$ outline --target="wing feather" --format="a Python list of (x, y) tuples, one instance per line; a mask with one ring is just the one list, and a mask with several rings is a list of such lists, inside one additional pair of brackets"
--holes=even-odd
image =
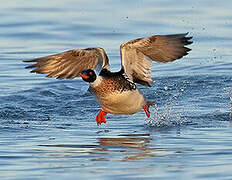
[(77, 49), (71, 50), (57, 54), (25, 61), (23, 62), (35, 63), (26, 67), (27, 68), (33, 68), (32, 73), (48, 74), (47, 75), (48, 78), (57, 77), (57, 79), (71, 79), (77, 77), (79, 77), (79, 73), (86, 69), (98, 69), (99, 71), (103, 68), (109, 69), (109, 61), (104, 49), (100, 48), (89, 48), (85, 49)]
[(184, 46), (193, 43), (189, 40), (193, 37), (186, 37), (188, 33), (185, 34), (161, 35), (156, 35), (145, 38), (141, 38), (129, 41), (121, 45), (120, 48), (121, 55), (122, 67), (129, 78), (135, 82), (146, 86), (150, 86), (148, 83), (152, 81), (151, 76), (151, 71), (152, 61), (160, 62), (164, 63), (173, 61), (179, 59), (188, 54), (191, 49)]

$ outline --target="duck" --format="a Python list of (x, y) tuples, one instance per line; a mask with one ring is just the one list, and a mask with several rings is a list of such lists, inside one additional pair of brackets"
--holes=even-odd
[(124, 43), (120, 45), (121, 65), (121, 69), (117, 72), (111, 72), (110, 69), (109, 59), (104, 49), (99, 47), (80, 49), (75, 49), (47, 56), (24, 61), (25, 63), (34, 63), (25, 67), (26, 68), (32, 68), (31, 73), (47, 74), (46, 77), (51, 78), (55, 77), (58, 79), (71, 79), (81, 77), (85, 82), (89, 83), (89, 92), (95, 97), (101, 108), (96, 117), (97, 126), (107, 122), (105, 117), (108, 113), (113, 114), (122, 114), (131, 115), (143, 110), (148, 118), (150, 117), (149, 107), (156, 103), (153, 101), (148, 101), (138, 87), (137, 84), (148, 87), (151, 87), (152, 77), (151, 79), (152, 61), (160, 63), (166, 63), (174, 61), (187, 55), (191, 49), (185, 46), (192, 44), (191, 37), (189, 37), (187, 32), (182, 34), (154, 35), (148, 37), (138, 38)]

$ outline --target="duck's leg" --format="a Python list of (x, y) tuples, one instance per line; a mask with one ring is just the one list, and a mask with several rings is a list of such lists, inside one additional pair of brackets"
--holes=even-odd
[(144, 106), (143, 108), (145, 112), (147, 117), (149, 118), (150, 116), (150, 112), (147, 106)]
[(143, 108), (148, 118), (150, 117), (150, 114), (149, 107), (155, 104), (155, 102), (151, 101), (147, 101), (145, 106)]
[(96, 115), (96, 119), (97, 125), (101, 125), (101, 123), (106, 123), (106, 120), (104, 116), (108, 113), (106, 112), (101, 109), (97, 116)]

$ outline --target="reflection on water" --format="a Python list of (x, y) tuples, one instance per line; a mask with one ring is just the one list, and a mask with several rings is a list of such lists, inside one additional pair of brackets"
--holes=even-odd
[[(51, 157), (58, 156), (73, 156), (83, 154), (88, 154), (87, 158), (92, 161), (129, 161), (142, 159), (142, 158), (155, 156), (156, 151), (162, 151), (162, 149), (149, 147), (150, 139), (151, 139), (150, 134), (127, 134), (123, 135), (118, 135), (121, 137), (112, 137), (108, 138), (108, 137), (99, 138), (96, 144), (89, 145), (85, 144), (84, 145), (70, 144), (38, 145), (41, 147), (46, 147), (49, 149), (39, 149), (49, 151), (46, 156), (53, 156)], [(97, 155), (96, 158), (92, 156)], [(57, 154), (53, 154), (54, 151)]]
[(130, 134), (125, 136), (127, 136), (128, 137), (112, 138), (99, 138), (99, 143), (102, 148), (102, 150), (106, 151), (109, 153), (115, 151), (118, 147), (118, 152), (119, 152), (123, 153), (125, 157), (124, 158), (123, 160), (126, 161), (137, 160), (146, 157), (154, 156), (154, 154), (153, 154), (155, 150), (154, 148), (149, 148), (150, 136), (149, 134), (140, 134), (142, 135), (137, 134), (137, 135)]

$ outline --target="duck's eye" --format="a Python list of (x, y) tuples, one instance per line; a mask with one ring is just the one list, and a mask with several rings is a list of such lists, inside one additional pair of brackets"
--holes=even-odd
[(91, 71), (88, 73), (91, 75), (93, 75), (93, 72)]

